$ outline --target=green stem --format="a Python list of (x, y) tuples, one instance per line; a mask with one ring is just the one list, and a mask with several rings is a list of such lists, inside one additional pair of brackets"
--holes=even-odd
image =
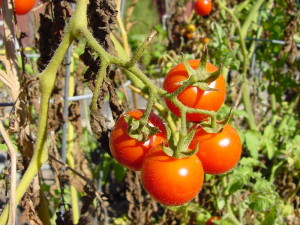
[(257, 126), (255, 121), (255, 117), (253, 112), (252, 107), (250, 96), (250, 94), (249, 85), (247, 81), (243, 86), (242, 93), (242, 97), (244, 106), (246, 111), (248, 115), (247, 122), (248, 120), (248, 124), (251, 130), (257, 130)]
[(100, 89), (102, 85), (104, 78), (106, 75), (106, 71), (109, 64), (110, 63), (105, 60), (107, 59), (102, 59), (101, 62), (101, 64), (99, 72), (97, 76), (95, 87), (93, 93), (93, 95), (91, 105), (91, 109), (92, 111), (96, 111), (97, 109), (97, 101), (100, 91)]
[[(69, 167), (73, 169), (75, 168), (74, 151), (75, 148), (74, 143), (74, 129), (73, 125), (69, 122), (67, 132), (68, 132), (67, 137), (68, 142), (67, 153), (67, 160)], [(74, 224), (77, 224), (79, 220), (80, 216), (79, 209), (78, 200), (78, 196), (76, 188), (71, 184), (70, 189), (71, 196), (72, 212), (72, 219)]]
[(243, 224), (239, 222), (239, 221), (234, 214), (230, 203), (228, 198), (227, 200), (226, 198), (226, 207), (228, 215), (228, 218), (233, 222), (235, 222), (233, 223), (237, 225), (241, 225)]
[(155, 101), (156, 95), (157, 94), (153, 93), (150, 89), (150, 92), (148, 100), (147, 106), (145, 110), (143, 115), (140, 120), (141, 124), (144, 125), (148, 124), (148, 118), (151, 112)]
[[(44, 147), (46, 139), (47, 124), (49, 104), (49, 100), (55, 84), (56, 74), (63, 60), (67, 50), (74, 38), (70, 32), (66, 32), (60, 45), (57, 49), (52, 59), (44, 71), (40, 75), (41, 108), (40, 108), (38, 126), (37, 134), (37, 138), (34, 151), (33, 156), (29, 165), (17, 188), (16, 202), (19, 203), (24, 194), (31, 183), (31, 182), (43, 164), (47, 161), (48, 157), (48, 150)], [(9, 210), (9, 206), (7, 204), (0, 218), (0, 225), (6, 224), (8, 217)]]
[(264, 0), (257, 0), (251, 10), (242, 26), (241, 31), (241, 35), (244, 39), (246, 37), (248, 30), (252, 22), (257, 18), (259, 10), (261, 6), (264, 2), (267, 2)]
[(136, 53), (134, 55), (126, 65), (127, 68), (130, 68), (134, 66), (140, 58), (146, 49), (149, 45), (152, 39), (156, 34), (157, 33), (156, 31), (152, 31), (148, 37), (142, 44), (138, 49)]

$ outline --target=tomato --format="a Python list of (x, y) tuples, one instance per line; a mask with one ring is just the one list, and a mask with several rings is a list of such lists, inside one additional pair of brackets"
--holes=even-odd
[(163, 122), (156, 114), (152, 113), (149, 116), (149, 125), (157, 127), (161, 131), (149, 137), (147, 141), (143, 142), (129, 136), (126, 132), (129, 126), (125, 121), (124, 116), (125, 114), (129, 115), (135, 119), (139, 119), (142, 117), (144, 110), (139, 109), (135, 109), (128, 112), (123, 115), (117, 120), (115, 125), (110, 135), (109, 143), (111, 152), (116, 161), (125, 167), (129, 169), (136, 170), (140, 170), (145, 154), (153, 147), (166, 141), (166, 130), (165, 126)]
[(188, 33), (192, 33), (196, 31), (196, 26), (193, 24), (190, 24), (186, 25), (186, 30)]
[[(210, 88), (218, 89), (220, 91), (204, 91), (199, 88), (195, 86), (189, 86), (180, 93), (177, 97), (180, 102), (186, 106), (191, 108), (202, 109), (212, 111), (218, 111), (222, 105), (225, 99), (226, 91), (226, 87), (225, 80), (221, 74), (217, 79), (209, 84)], [(188, 78), (188, 74), (185, 67), (183, 63), (177, 65), (169, 71), (164, 80), (163, 87), (167, 92), (171, 93), (175, 91), (180, 85), (175, 84)], [(187, 121), (197, 122), (201, 121), (208, 117), (207, 115), (196, 113), (187, 113)], [(166, 103), (168, 107), (176, 116), (180, 117), (180, 112), (178, 108), (170, 101), (166, 98)], [(198, 66), (200, 61), (198, 58), (194, 60), (189, 60), (188, 62), (194, 70)], [(218, 70), (215, 66), (208, 62), (205, 69), (209, 72), (214, 72)]]
[(23, 15), (28, 13), (33, 7), (35, 3), (35, 0), (14, 0), (14, 4), (15, 12), (17, 15)]
[(197, 154), (203, 165), (205, 173), (212, 174), (221, 174), (226, 172), (232, 169), (238, 162), (240, 158), (242, 150), (242, 144), (239, 135), (235, 129), (230, 125), (226, 124), (222, 130), (218, 133), (206, 133), (202, 128), (198, 128), (192, 141), (189, 147), (192, 149), (194, 149), (199, 141), (199, 150)]
[(162, 204), (172, 206), (181, 205), (190, 201), (199, 193), (203, 184), (204, 174), (202, 164), (198, 157), (196, 155), (186, 158), (176, 159), (166, 155), (162, 150), (162, 146), (158, 145), (152, 149), (146, 154), (141, 171), (141, 177), (143, 186), (147, 193), (153, 197), (157, 201)]
[(206, 15), (210, 14), (210, 13), (212, 9), (212, 4), (211, 0), (197, 0), (194, 4), (194, 8), (197, 13), (198, 14), (202, 16), (206, 16)]
[(209, 44), (210, 40), (210, 38), (206, 37), (205, 39), (204, 37), (204, 42), (205, 44)]
[(216, 224), (213, 222), (219, 220), (222, 218), (214, 216), (210, 218), (210, 220), (209, 218), (205, 224), (206, 225), (211, 225)]

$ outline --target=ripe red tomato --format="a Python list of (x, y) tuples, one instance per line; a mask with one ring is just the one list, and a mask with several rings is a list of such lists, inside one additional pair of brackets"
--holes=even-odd
[(198, 14), (202, 16), (206, 16), (207, 15), (211, 12), (212, 8), (212, 4), (211, 0), (197, 0), (194, 4), (194, 8), (197, 13)]
[(206, 225), (211, 225), (216, 224), (212, 222), (215, 221), (222, 219), (219, 217), (214, 216), (210, 218), (210, 220), (209, 218), (205, 224)]
[(35, 3), (35, 0), (14, 0), (14, 4), (15, 12), (17, 15), (23, 15), (29, 12), (33, 7)]
[(157, 201), (162, 204), (172, 206), (181, 205), (190, 201), (198, 194), (201, 189), (203, 183), (204, 175), (202, 164), (198, 157), (194, 155), (188, 158), (176, 159), (166, 155), (162, 150), (162, 146), (158, 145), (152, 149), (146, 154), (141, 171), (141, 177), (143, 186), (147, 193), (153, 197)]
[(238, 162), (240, 158), (242, 150), (242, 144), (239, 135), (235, 129), (230, 125), (226, 124), (222, 130), (218, 133), (206, 133), (202, 128), (198, 128), (192, 141), (189, 147), (192, 149), (194, 149), (199, 141), (199, 150), (197, 154), (203, 165), (205, 173), (212, 174), (221, 174), (226, 172), (232, 169)]
[[(152, 136), (145, 142), (139, 141), (136, 139), (131, 137), (127, 134), (128, 124), (126, 123), (123, 115), (118, 119), (113, 130), (110, 135), (109, 143), (111, 152), (113, 156), (120, 164), (129, 169), (136, 170), (140, 170), (142, 165), (143, 160), (146, 153), (148, 151), (153, 147), (166, 141), (166, 129), (164, 124), (162, 120), (155, 114), (151, 113), (149, 117), (149, 125), (157, 127), (160, 131)], [(142, 117), (144, 110), (139, 109), (135, 109), (130, 111), (124, 114), (129, 115), (135, 119), (139, 119)]]
[[(180, 102), (186, 106), (192, 108), (208, 110), (213, 111), (218, 111), (222, 105), (225, 99), (226, 91), (226, 87), (225, 80), (221, 74), (216, 80), (209, 84), (210, 88), (218, 89), (220, 91), (204, 91), (199, 88), (195, 86), (189, 86), (180, 93), (177, 97)], [(185, 67), (183, 63), (177, 65), (169, 71), (164, 80), (163, 87), (167, 92), (171, 93), (175, 91), (180, 85), (175, 84), (188, 78), (188, 74)], [(208, 117), (207, 115), (196, 113), (187, 113), (187, 121), (197, 122), (201, 121)], [(180, 111), (173, 103), (166, 99), (166, 103), (168, 107), (176, 116), (180, 117)], [(199, 65), (200, 61), (198, 58), (194, 60), (189, 60), (188, 62), (194, 70)], [(215, 66), (210, 63), (207, 63), (206, 70), (209, 72), (214, 72), (218, 70)]]

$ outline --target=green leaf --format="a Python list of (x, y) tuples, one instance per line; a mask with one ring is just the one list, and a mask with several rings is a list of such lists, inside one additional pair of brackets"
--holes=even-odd
[(253, 169), (251, 167), (245, 166), (241, 166), (243, 167), (237, 167), (233, 172), (230, 177), (229, 188), (229, 192), (232, 194), (238, 190), (242, 189), (244, 185), (248, 184), (251, 177), (252, 177), (253, 173)]
[(277, 206), (274, 206), (271, 210), (267, 215), (265, 219), (264, 220), (261, 225), (274, 225), (278, 216), (278, 213)]
[(239, 116), (240, 117), (248, 118), (248, 115), (246, 111), (242, 110), (234, 110), (232, 114), (235, 115)]
[(246, 158), (247, 157), (242, 157), (239, 163), (242, 166), (246, 166), (251, 167), (258, 166), (262, 168), (266, 168), (266, 166), (260, 161), (256, 159), (248, 157)]
[(247, 147), (249, 150), (251, 155), (254, 159), (258, 159), (258, 153), (261, 142), (261, 138), (260, 133), (253, 131), (247, 131), (245, 134), (245, 139)]
[(262, 212), (266, 212), (266, 211), (271, 209), (274, 205), (276, 205), (277, 198), (276, 193), (272, 188), (272, 184), (268, 181), (264, 179), (258, 179), (253, 188), (253, 192), (251, 196), (250, 197), (250, 202), (249, 207), (255, 211)]
[(7, 145), (5, 144), (0, 144), (0, 151), (7, 151), (8, 149)]
[(126, 171), (125, 167), (124, 167), (118, 163), (114, 161), (113, 165), (113, 169), (115, 177), (118, 182), (122, 182), (122, 181), (125, 176)]

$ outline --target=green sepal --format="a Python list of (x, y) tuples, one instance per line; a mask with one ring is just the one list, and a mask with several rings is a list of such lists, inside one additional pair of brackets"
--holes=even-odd
[(230, 111), (224, 119), (224, 120), (219, 121), (216, 123), (215, 128), (213, 128), (212, 123), (212, 121), (210, 117), (208, 120), (204, 121), (199, 124), (201, 128), (207, 132), (208, 133), (219, 133), (223, 128), (229, 121), (231, 117), (232, 113), (232, 108)]
[(209, 87), (209, 83), (213, 82), (214, 81), (220, 76), (221, 72), (221, 68), (216, 71), (212, 73), (206, 71), (206, 67), (208, 60), (208, 52), (206, 48), (203, 53), (203, 55), (197, 68), (195, 69), (194, 70), (185, 58), (183, 54), (182, 59), (182, 63), (183, 63), (188, 74), (188, 77), (184, 80), (175, 83), (175, 85), (183, 85), (187, 86), (189, 85), (196, 86), (200, 89), (204, 91), (218, 91), (217, 89), (213, 89)]
[(186, 150), (191, 142), (194, 136), (196, 131), (196, 127), (194, 128), (188, 132), (187, 136), (184, 138), (183, 139), (179, 144), (178, 142), (178, 151), (181, 152)]
[(218, 133), (222, 130), (224, 125), (222, 124), (217, 123), (214, 129), (212, 126), (211, 119), (210, 119), (206, 121), (204, 121), (199, 124), (202, 129), (207, 133)]
[(196, 86), (200, 89), (204, 91), (221, 91), (218, 89), (210, 88), (208, 84), (203, 82), (198, 82), (192, 86)]
[(187, 150), (187, 149), (183, 151), (182, 151), (178, 154), (178, 158), (187, 158), (197, 154), (197, 153), (199, 150), (200, 145), (199, 142), (198, 142), (195, 148), (196, 149), (191, 150)]
[(224, 119), (224, 120), (217, 122), (223, 125), (224, 126), (228, 123), (232, 115), (232, 109), (234, 108), (231, 108), (229, 112), (225, 118)]
[(150, 136), (151, 136), (159, 132), (159, 130), (157, 127), (151, 126), (147, 123), (148, 124), (142, 124), (140, 121), (133, 118), (129, 115), (125, 115), (124, 118), (125, 122), (129, 125), (128, 126), (127, 132), (129, 136), (139, 141), (143, 141), (144, 142), (148, 140)]
[(203, 81), (203, 82), (210, 83), (216, 80), (221, 74), (222, 64), (218, 70), (214, 72), (209, 74), (206, 79), (205, 77)]
[(201, 60), (199, 66), (195, 69), (197, 70), (205, 72), (206, 70), (206, 65), (208, 61), (208, 49), (205, 47), (203, 51), (203, 56), (202, 54)]
[(163, 152), (167, 155), (171, 157), (174, 157), (174, 150), (171, 148), (167, 146), (162, 145)]

